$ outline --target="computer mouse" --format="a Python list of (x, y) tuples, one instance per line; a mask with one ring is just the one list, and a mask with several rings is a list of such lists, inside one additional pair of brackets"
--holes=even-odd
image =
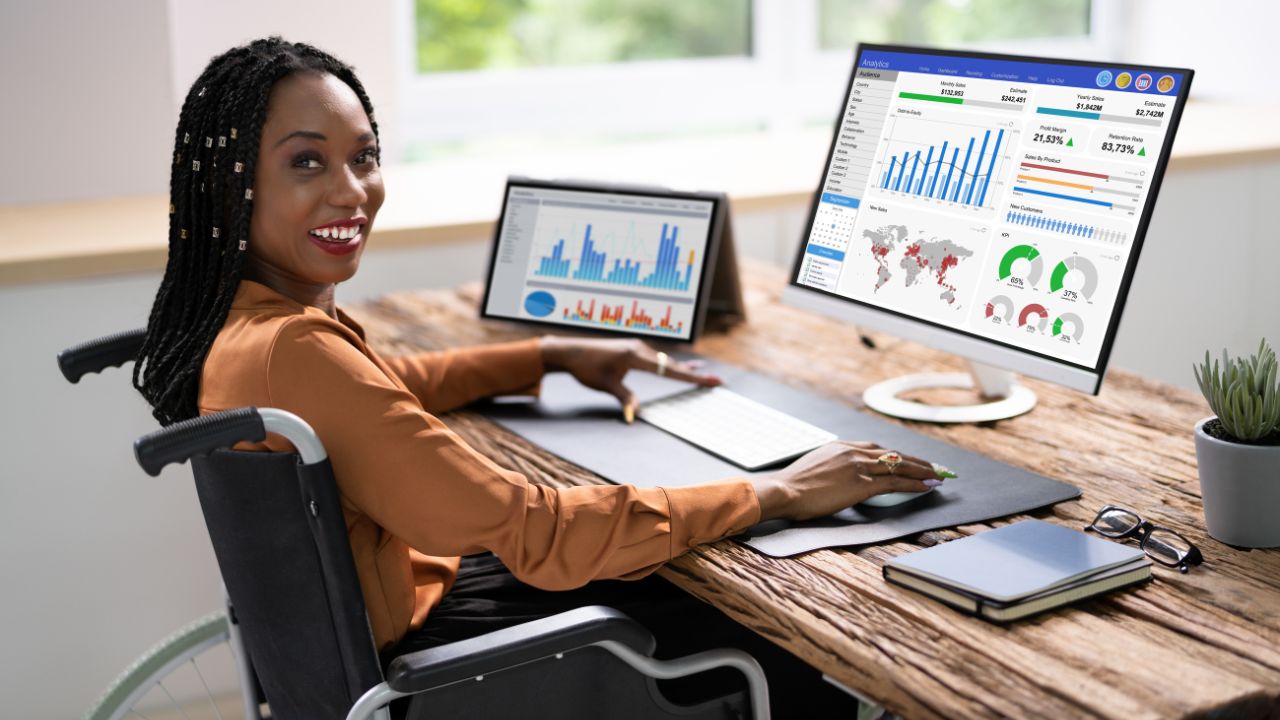
[(932, 492), (934, 488), (920, 492), (894, 492), (884, 493), (872, 496), (863, 501), (860, 505), (881, 508), (896, 506)]
[[(863, 501), (860, 505), (880, 508), (896, 506), (932, 492), (937, 488), (931, 488), (920, 492), (892, 492), (875, 495)], [(939, 477), (945, 479), (958, 477), (958, 475), (945, 466), (933, 462), (932, 467)]]

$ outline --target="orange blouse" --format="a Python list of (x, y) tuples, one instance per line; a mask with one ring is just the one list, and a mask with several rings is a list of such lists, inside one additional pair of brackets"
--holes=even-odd
[[(204, 361), (199, 397), (200, 413), (206, 414), (248, 405), (279, 408), (298, 414), (316, 430), (329, 455), (343, 501), (350, 541), (377, 648), (384, 649), (421, 624), (454, 582), (460, 556), (490, 550), (523, 582), (549, 590), (574, 588), (594, 579), (641, 577), (695, 545), (713, 541), (757, 523), (761, 511), (751, 484), (741, 479), (694, 487), (641, 489), (631, 486), (590, 486), (556, 489), (530, 483), (522, 474), (504, 469), (475, 451), (434, 416), (480, 398), (536, 387), (544, 372), (537, 340), (427, 353), (385, 360), (365, 343), (363, 329), (339, 308), (337, 321), (319, 309), (296, 302), (257, 282), (241, 281), (226, 321)], [(289, 442), (274, 434), (245, 450), (292, 451)]]

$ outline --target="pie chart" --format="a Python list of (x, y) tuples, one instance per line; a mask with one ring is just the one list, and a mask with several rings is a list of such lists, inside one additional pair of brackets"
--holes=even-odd
[(544, 291), (535, 291), (526, 296), (524, 303), (524, 309), (531, 316), (540, 318), (550, 316), (556, 308), (556, 301), (554, 296), (548, 292)]

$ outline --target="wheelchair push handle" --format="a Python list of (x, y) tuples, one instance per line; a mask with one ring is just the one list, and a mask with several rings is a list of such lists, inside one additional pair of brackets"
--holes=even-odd
[(221, 448), (230, 447), (242, 441), (259, 442), (266, 438), (266, 428), (257, 407), (244, 407), (179, 422), (141, 437), (134, 442), (135, 458), (146, 473), (156, 477), (164, 467), (171, 463), (182, 463), (194, 456), (205, 454)]
[(73, 384), (78, 382), (85, 374), (100, 372), (109, 367), (116, 367), (135, 360), (147, 333), (144, 327), (91, 340), (66, 349), (59, 353), (57, 357), (58, 366), (66, 379)]

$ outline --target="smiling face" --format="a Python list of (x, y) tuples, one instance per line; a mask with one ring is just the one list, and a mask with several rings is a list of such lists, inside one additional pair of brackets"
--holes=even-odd
[(332, 295), (333, 284), (352, 278), (385, 194), (377, 158), (377, 141), (370, 122), (355, 92), (339, 78), (326, 73), (302, 72), (281, 79), (272, 90), (261, 137), (254, 181), (253, 205), (245, 276), (310, 305), (319, 296)]

